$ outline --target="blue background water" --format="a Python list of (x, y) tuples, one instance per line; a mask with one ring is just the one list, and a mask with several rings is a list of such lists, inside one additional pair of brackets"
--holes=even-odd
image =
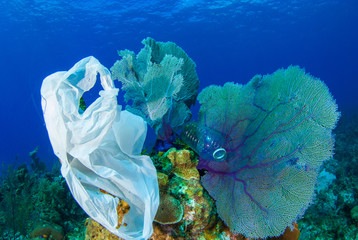
[(40, 89), (42, 81), (45, 77), (57, 71), (69, 70), (77, 61), (92, 54), (109, 69), (118, 58), (117, 50), (128, 49), (138, 52), (142, 46), (140, 42), (144, 38), (149, 36), (159, 41), (173, 41), (183, 48), (196, 63), (201, 89), (211, 84), (222, 84), (228, 81), (234, 81), (244, 84), (256, 74), (266, 74), (291, 64), (303, 66), (310, 73), (326, 82), (336, 99), (343, 114), (358, 112), (358, 2), (354, 0), (294, 0), (276, 1), (264, 0), (216, 1), (187, 0), (175, 1), (170, 0), (154, 1), (144, 0), (128, 1), (90, 1), (0, 0), (0, 55), (1, 85), (0, 89), (1, 163), (30, 163), (28, 153), (38, 146), (40, 159), (50, 164), (57, 160), (53, 154), (44, 123), (40, 103)]

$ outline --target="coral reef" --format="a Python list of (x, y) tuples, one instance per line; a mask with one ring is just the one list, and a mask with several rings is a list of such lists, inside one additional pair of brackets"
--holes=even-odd
[(354, 221), (358, 221), (358, 206), (356, 206), (352, 208), (350, 212), (351, 216), (351, 217)]
[[(82, 210), (74, 200), (68, 188), (64, 179), (59, 172), (58, 166), (51, 171), (47, 171), (44, 169), (34, 168), (30, 172), (26, 165), (22, 165), (15, 169), (10, 166), (7, 171), (2, 177), (0, 187), (0, 233), (1, 231), (0, 239), (24, 239), (28, 237), (36, 238), (45, 237), (55, 239), (63, 239), (66, 234), (69, 239), (75, 239), (82, 235), (83, 224), (86, 216)], [(34, 152), (29, 155), (34, 157)], [(41, 162), (39, 158), (37, 162)]]
[(222, 133), (228, 140), (224, 147), (227, 153), (226, 162), (208, 161), (200, 157), (198, 168), (207, 170), (206, 174), (201, 178), (203, 186), (216, 201), (218, 213), (233, 232), (243, 234), (247, 237), (256, 238), (262, 238), (281, 235), (285, 229), (302, 216), (312, 199), (318, 171), (322, 163), (333, 155), (334, 138), (331, 133), (340, 115), (337, 111), (337, 106), (326, 85), (321, 81), (307, 74), (298, 67), (291, 66), (286, 69), (281, 69), (270, 75), (256, 76), (245, 86), (227, 82), (223, 87), (215, 86), (210, 86), (206, 88), (199, 94), (198, 99), (200, 104), (199, 121), (204, 126)]
[[(186, 150), (177, 150), (174, 147), (162, 155), (160, 159), (163, 168), (162, 172), (158, 172), (158, 177), (160, 189), (161, 202), (159, 208), (157, 216), (153, 224), (154, 234), (148, 239), (153, 240), (185, 240), (189, 239), (210, 240), (222, 239), (241, 240), (249, 240), (242, 235), (232, 233), (216, 213), (215, 201), (209, 195), (201, 185), (200, 180), (196, 177), (200, 173), (194, 168), (190, 171), (194, 177), (187, 177), (191, 174), (175, 174), (175, 169), (182, 168), (181, 172), (188, 166), (195, 166), (198, 162), (194, 156), (193, 152)], [(111, 233), (93, 220), (89, 219), (87, 223), (86, 240), (117, 239), (115, 235)], [(297, 240), (299, 235), (299, 231), (296, 223), (294, 229), (287, 228), (282, 236), (275, 238), (271, 238), (271, 240)], [(158, 216), (158, 215), (166, 215), (167, 216)], [(194, 169), (197, 171), (195, 174)]]
[(336, 177), (326, 188), (321, 189), (317, 189), (315, 198), (312, 204), (307, 210), (303, 218), (298, 222), (301, 232), (302, 239), (332, 240), (335, 239), (358, 239), (358, 222), (356, 213), (358, 204), (358, 115), (349, 116), (348, 114), (342, 116), (335, 131), (336, 136), (335, 155), (330, 161), (325, 162), (322, 171), (328, 172)]
[[(99, 157), (93, 165), (102, 170), (107, 166), (102, 164), (103, 159), (119, 168), (114, 187), (122, 184), (119, 190), (108, 189), (111, 183), (105, 180), (101, 186), (95, 184), (105, 179), (102, 171), (81, 172), (85, 165), (66, 150), (62, 154), (61, 161), (71, 167), (78, 164), (76, 171), (82, 173), (75, 177), (82, 182), (87, 194), (96, 197), (89, 209), (90, 215), (101, 223), (89, 218), (85, 224), (85, 240), (118, 239), (118, 232), (120, 237), (148, 238), (153, 230), (150, 240), (167, 239), (242, 239), (297, 240), (301, 234), (302, 239), (340, 239), (358, 239), (357, 224), (358, 219), (357, 182), (358, 143), (351, 145), (346, 150), (347, 139), (357, 139), (358, 130), (353, 126), (348, 137), (344, 130), (337, 130), (337, 153), (334, 161), (326, 162), (322, 171), (322, 164), (332, 157), (334, 142), (333, 130), (340, 115), (337, 106), (326, 85), (296, 66), (281, 69), (270, 75), (256, 76), (246, 85), (227, 83), (221, 87), (212, 85), (204, 89), (198, 97), (200, 104), (199, 121), (187, 124), (191, 117), (190, 107), (195, 103), (199, 82), (195, 70), (195, 64), (181, 48), (170, 42), (163, 43), (147, 38), (142, 41), (144, 48), (137, 54), (128, 50), (118, 52), (122, 59), (111, 68), (113, 78), (122, 83), (128, 110), (142, 117), (135, 116), (144, 125), (143, 118), (153, 127), (157, 136), (157, 144), (151, 153), (151, 162), (148, 156), (139, 156), (142, 147), (135, 150), (138, 158), (129, 158), (134, 152), (121, 152), (125, 159), (107, 158), (116, 155), (116, 146), (105, 142), (94, 147), (93, 153), (103, 153), (102, 146), (107, 146), (108, 155)], [(1, 197), (0, 227), (6, 239), (28, 236), (33, 238), (74, 239), (81, 230), (80, 224), (85, 216), (75, 203), (62, 177), (43, 168), (37, 154), (38, 148), (30, 153), (32, 173), (24, 166), (10, 171), (0, 187)], [(100, 78), (110, 80), (109, 71), (90, 56), (76, 64), (80, 69), (66, 75), (54, 74), (43, 80), (50, 88), (58, 75), (65, 76), (62, 80), (79, 88), (71, 105), (80, 119), (88, 113), (82, 94), (91, 84), (82, 89), (84, 66), (94, 61), (106, 74)], [(95, 126), (100, 130), (111, 128), (109, 137), (125, 137), (120, 142), (127, 146), (133, 142), (126, 126), (117, 128), (124, 132), (119, 134), (112, 125), (92, 121), (89, 132), (94, 136), (102, 134), (92, 133)], [(72, 126), (74, 139), (84, 132), (80, 121)], [(87, 201), (68, 183), (77, 200), (86, 206)], [(117, 89), (111, 89), (111, 110), (115, 110)], [(43, 98), (44, 113), (47, 108), (47, 99), (58, 99), (52, 92)], [(313, 205), (307, 210), (305, 218), (296, 223), (304, 213), (314, 196), (314, 190), (316, 195)], [(111, 216), (106, 224), (95, 217), (102, 214)], [(94, 173), (99, 176), (95, 179), (82, 181), (82, 177)], [(143, 199), (152, 197), (153, 203), (143, 208)], [(144, 172), (151, 178), (139, 184)], [(181, 141), (175, 138), (185, 125)], [(141, 158), (148, 160), (145, 164), (137, 164)], [(89, 80), (96, 80), (96, 70)], [(121, 111), (121, 118), (130, 112)], [(116, 204), (104, 204), (105, 199)], [(141, 187), (150, 183), (149, 190)], [(113, 87), (112, 81), (103, 84)], [(140, 221), (143, 214), (147, 214), (144, 221)], [(315, 190), (317, 176), (320, 182)], [(136, 234), (144, 229), (145, 234)]]
[[(198, 171), (196, 168), (198, 162), (195, 157), (193, 159), (193, 155), (190, 151), (186, 150), (178, 151), (173, 150), (169, 150), (165, 156), (166, 158), (170, 160), (171, 168), (171, 172), (181, 179), (187, 180), (194, 179), (199, 180), (200, 176)], [(165, 160), (162, 160), (163, 165), (164, 164), (168, 162)], [(188, 160), (191, 159), (190, 161)]]
[[(158, 173), (168, 177), (158, 177), (158, 179), (166, 179), (163, 181), (159, 181), (160, 189), (168, 192), (177, 199), (179, 199), (184, 209), (184, 213), (181, 221), (176, 224), (166, 225), (154, 223), (154, 232), (151, 238), (152, 240), (165, 239), (246, 239), (243, 235), (230, 232), (230, 230), (219, 217), (216, 212), (215, 201), (211, 198), (207, 192), (202, 186), (200, 182), (199, 172), (196, 168), (198, 161), (193, 152), (186, 150), (177, 150), (173, 147), (160, 157), (160, 161), (162, 164), (162, 172)], [(285, 233), (280, 239), (293, 239), (297, 240), (299, 235), (299, 231), (296, 223), (294, 231), (288, 228)]]
[(176, 130), (191, 118), (190, 106), (195, 103), (199, 82), (195, 70), (195, 64), (182, 49), (172, 42), (157, 42), (151, 38), (147, 38), (142, 41), (144, 47), (136, 57), (134, 52), (127, 50), (117, 52), (123, 59), (116, 62), (111, 69), (112, 73), (112, 78), (122, 82), (122, 89), (126, 92), (124, 96), (127, 102), (132, 102), (126, 109), (143, 117), (155, 130), (156, 134), (166, 141), (172, 133), (172, 129)]
[(105, 228), (97, 222), (92, 219), (88, 218), (85, 223), (86, 227), (85, 236), (85, 240), (100, 240), (104, 239), (109, 240), (115, 240), (122, 239), (110, 232)]
[[(223, 87), (211, 86), (203, 90), (199, 97), (201, 103), (199, 125), (221, 133), (219, 139), (226, 138), (223, 142), (228, 158), (224, 161), (208, 161), (199, 155), (199, 162), (192, 151), (171, 149), (165, 153), (154, 151), (153, 161), (157, 170), (163, 211), (158, 214), (158, 222), (153, 223), (154, 233), (150, 239), (243, 239), (247, 237), (251, 239), (297, 239), (300, 233), (297, 226), (294, 222), (303, 215), (312, 198), (316, 181), (321, 164), (332, 156), (334, 141), (332, 131), (340, 114), (337, 111), (337, 106), (324, 83), (306, 73), (298, 67), (290, 67), (285, 70), (279, 70), (272, 75), (256, 76), (245, 86), (227, 82)], [(321, 173), (321, 191), (335, 179), (329, 171)], [(171, 208), (173, 211), (167, 220), (160, 220), (166, 208)], [(344, 200), (351, 203), (352, 195), (340, 193)], [(205, 170), (202, 178), (196, 168)], [(217, 113), (223, 110), (222, 114)]]
[[(161, 201), (159, 208), (163, 207), (163, 213), (160, 209), (157, 218), (153, 224), (154, 232), (150, 240), (169, 239), (230, 239), (243, 239), (242, 235), (237, 235), (230, 233), (228, 229), (221, 220), (217, 217), (215, 203), (201, 185), (198, 171), (195, 167), (197, 163), (193, 153), (187, 150), (178, 150), (172, 148), (160, 157), (163, 171), (158, 173)], [(96, 224), (88, 224), (87, 227), (86, 239), (103, 239), (103, 229)], [(168, 219), (163, 220), (164, 216), (158, 216), (166, 213)], [(185, 171), (189, 165), (189, 172)]]
[(183, 217), (183, 208), (179, 200), (174, 197), (167, 192), (165, 191), (160, 191), (160, 202), (157, 213), (154, 219), (157, 222), (161, 224), (173, 224), (179, 222)]
[[(164, 165), (170, 161), (171, 168), (165, 168), (172, 170), (163, 172), (169, 176), (168, 192), (180, 201), (184, 209), (184, 213), (181, 222), (178, 223), (178, 230), (172, 233), (172, 236), (192, 238), (196, 238), (202, 235), (205, 228), (209, 226), (213, 218), (215, 218), (215, 202), (208, 196), (206, 191), (202, 187), (198, 178), (199, 174), (195, 167), (197, 162), (190, 152), (187, 150), (178, 150), (174, 149), (171, 149), (160, 158)], [(168, 231), (168, 228), (163, 227), (163, 231)]]
[(27, 233), (29, 222), (31, 218), (33, 208), (35, 203), (32, 199), (33, 187), (36, 177), (30, 174), (26, 166), (27, 165), (22, 165), (15, 169), (10, 166), (9, 165), (7, 170), (6, 175), (2, 175), (1, 183), (0, 188), (0, 202), (1, 210), (0, 214), (1, 218), (0, 229), (2, 233), (8, 232), (7, 236), (11, 236), (11, 234), (14, 239), (16, 233), (19, 233), (23, 235)]

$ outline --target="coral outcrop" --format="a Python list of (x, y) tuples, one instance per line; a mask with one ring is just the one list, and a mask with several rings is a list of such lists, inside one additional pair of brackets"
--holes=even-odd
[(51, 223), (41, 222), (43, 223), (38, 223), (35, 228), (34, 228), (30, 234), (30, 237), (33, 238), (41, 238), (59, 240), (63, 240), (65, 235), (62, 227), (58, 225)]
[[(193, 152), (186, 150), (177, 150), (174, 147), (159, 157), (162, 164), (162, 171), (158, 173), (158, 178), (160, 190), (160, 203), (158, 211), (153, 227), (153, 235), (148, 239), (153, 240), (189, 240), (187, 239), (210, 240), (224, 239), (231, 240), (248, 240), (244, 235), (232, 233), (229, 229), (216, 213), (215, 201), (209, 195), (201, 185), (198, 171), (195, 167), (198, 161), (197, 161)], [(86, 240), (115, 239), (115, 236), (93, 220), (87, 220)], [(296, 223), (293, 231), (288, 227), (282, 236), (275, 238), (271, 238), (271, 240), (297, 240), (299, 235), (299, 231)], [(188, 166), (190, 170), (188, 174), (176, 174), (183, 172)]]
[(89, 217), (86, 221), (85, 226), (86, 224), (85, 240), (105, 240), (103, 239), (110, 240), (115, 240), (122, 239), (120, 238), (109, 231), (97, 222), (94, 220), (90, 218)]
[(177, 199), (171, 195), (166, 191), (160, 191), (160, 202), (157, 213), (154, 219), (157, 222), (161, 224), (173, 224), (179, 222), (183, 217), (183, 207), (178, 199)]

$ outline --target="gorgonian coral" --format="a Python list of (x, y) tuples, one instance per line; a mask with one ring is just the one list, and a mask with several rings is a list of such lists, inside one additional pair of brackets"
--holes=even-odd
[(127, 102), (132, 101), (126, 109), (132, 112), (143, 117), (155, 130), (156, 134), (164, 140), (171, 134), (171, 129), (176, 130), (191, 118), (190, 106), (195, 102), (199, 85), (198, 78), (195, 71), (195, 64), (182, 49), (172, 42), (157, 42), (151, 38), (146, 38), (142, 42), (145, 46), (136, 56), (134, 52), (127, 50), (119, 51), (119, 55), (123, 58), (119, 61), (117, 61), (111, 69), (112, 73), (112, 78), (122, 82), (122, 89), (126, 92), (124, 96)]
[(280, 69), (271, 75), (255, 76), (246, 86), (227, 82), (223, 87), (215, 86), (209, 86), (199, 94), (198, 99), (201, 105), (199, 116), (199, 121), (202, 126), (221, 132), (226, 139), (224, 147), (227, 153), (227, 158), (224, 162), (208, 161), (201, 157), (198, 167), (208, 170), (206, 174), (202, 179), (202, 184), (216, 201), (219, 215), (228, 225), (233, 232), (243, 234), (247, 237), (262, 238), (281, 235), (287, 226), (291, 226), (304, 212), (312, 198), (318, 170), (322, 163), (332, 156), (334, 141), (332, 130), (336, 125), (339, 115), (336, 104), (327, 87), (322, 81), (307, 74), (297, 66), (291, 66), (286, 69)]

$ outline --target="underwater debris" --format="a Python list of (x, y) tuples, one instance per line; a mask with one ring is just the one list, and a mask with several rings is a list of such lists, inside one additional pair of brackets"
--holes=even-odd
[[(200, 155), (199, 162), (191, 151), (171, 149), (165, 153), (154, 157), (160, 189), (162, 209), (158, 213), (158, 223), (152, 223), (155, 229), (151, 239), (223, 239), (266, 238), (275, 239), (296, 239), (300, 235), (297, 227), (292, 231), (294, 221), (301, 217), (311, 200), (318, 171), (323, 161), (332, 156), (334, 140), (331, 132), (339, 117), (337, 106), (324, 83), (306, 73), (298, 67), (290, 67), (265, 76), (256, 76), (245, 86), (228, 82), (222, 87), (210, 86), (202, 91), (199, 96), (200, 107), (199, 122), (195, 125), (188, 125), (190, 129), (181, 136)], [(189, 108), (195, 101), (198, 81), (195, 71), (195, 64), (182, 50), (173, 43), (159, 43), (148, 37), (142, 42), (145, 46), (137, 56), (132, 52), (127, 50), (119, 52), (122, 60), (116, 62), (112, 69), (112, 77), (122, 82), (122, 90), (126, 91), (125, 100), (132, 101), (132, 106), (127, 108), (144, 118), (154, 128), (158, 138), (163, 141), (158, 145), (163, 152), (169, 146), (176, 146), (172, 138), (175, 131), (189, 121), (191, 114)], [(133, 211), (129, 211), (129, 205), (120, 201), (117, 207), (117, 215), (121, 215), (116, 229), (111, 225), (104, 225), (113, 232), (122, 226), (127, 227), (126, 223), (122, 223), (124, 215), (131, 216), (137, 204), (143, 198), (138, 196), (131, 201)], [(128, 180), (123, 190), (118, 192), (124, 197), (138, 192), (153, 195), (132, 186), (136, 181), (130, 178), (135, 175), (121, 172), (121, 178)], [(86, 226), (102, 231), (93, 220)], [(64, 158), (72, 162), (75, 158), (65, 151)], [(152, 217), (156, 210), (157, 204), (148, 207)], [(175, 209), (172, 215), (164, 216), (166, 209)], [(147, 220), (144, 224), (134, 224), (138, 227), (151, 227)], [(88, 230), (90, 237), (105, 238)], [(201, 179), (197, 168), (207, 170)], [(80, 80), (72, 75), (68, 82)], [(135, 161), (130, 159), (120, 170)], [(97, 212), (114, 213), (113, 209), (105, 211), (101, 210)], [(154, 193), (160, 194), (157, 185)], [(140, 170), (148, 170), (148, 164)], [(152, 170), (150, 176), (156, 176)], [(107, 69), (106, 76), (110, 79)], [(145, 237), (150, 235), (147, 230)]]
[[(216, 212), (215, 201), (209, 195), (201, 185), (200, 180), (195, 178), (191, 178), (185, 179), (173, 173), (174, 168), (166, 168), (169, 169), (166, 173), (158, 172), (158, 177), (160, 192), (160, 199), (159, 212), (163, 201), (176, 199), (175, 208), (180, 204), (183, 209), (177, 212), (181, 214), (171, 225), (169, 222), (158, 223), (160, 222), (153, 222), (153, 233), (149, 240), (186, 240), (190, 239), (207, 240), (227, 239), (234, 240), (249, 240), (245, 236), (231, 232), (229, 228), (218, 216)], [(93, 220), (89, 219), (87, 222), (86, 240), (119, 239), (114, 235)], [(181, 156), (183, 162), (197, 162), (197, 160), (193, 160), (193, 154), (187, 150), (177, 150), (174, 148), (169, 150), (161, 156), (161, 161), (164, 165), (170, 163), (169, 157)], [(267, 238), (271, 240), (298, 240), (297, 227), (296, 223), (294, 232), (289, 228), (286, 229), (285, 234), (277, 238)], [(172, 210), (167, 209), (162, 212), (171, 215)], [(166, 216), (171, 218), (172, 216)]]
[(218, 213), (232, 231), (253, 238), (262, 238), (281, 235), (286, 228), (303, 215), (312, 199), (318, 170), (323, 162), (331, 157), (333, 153), (334, 139), (332, 133), (340, 114), (337, 110), (337, 106), (326, 85), (321, 81), (305, 73), (303, 69), (296, 66), (291, 66), (286, 69), (281, 69), (270, 75), (256, 76), (246, 85), (227, 83), (222, 87), (212, 85), (206, 88), (199, 94), (198, 99), (201, 105), (199, 115), (199, 123), (209, 128), (220, 132), (225, 136), (231, 139), (225, 147), (227, 154), (227, 161), (219, 162), (200, 159), (198, 168), (208, 170), (202, 178), (202, 184), (209, 193), (216, 201)]
[(231, 139), (226, 137), (220, 132), (209, 128), (194, 122), (185, 125), (180, 136), (181, 140), (191, 147), (200, 157), (208, 161), (218, 161), (220, 162), (226, 160), (227, 155), (226, 150), (224, 147), (225, 145), (227, 147)]
[[(135, 239), (148, 238), (152, 233), (152, 224), (159, 202), (159, 191), (156, 178), (156, 171), (149, 157), (144, 155), (140, 155), (147, 131), (147, 125), (142, 118), (127, 111), (121, 111), (122, 107), (118, 105), (117, 100), (118, 89), (114, 85), (109, 70), (102, 65), (93, 57), (87, 57), (78, 62), (68, 71), (57, 72), (45, 78), (41, 87), (42, 105), (46, 126), (55, 155), (61, 160), (61, 172), (67, 182), (73, 196), (85, 212), (118, 236)], [(81, 114), (79, 110), (80, 98), (84, 93), (92, 88), (96, 83), (98, 73), (103, 90), (99, 92), (99, 97)], [(124, 220), (130, 226), (118, 228), (118, 223), (113, 221), (117, 216), (116, 209), (119, 200), (105, 194), (100, 194), (100, 188), (120, 199), (124, 199), (131, 207), (131, 211), (126, 215)]]
[[(176, 175), (174, 170), (180, 166), (193, 165), (193, 173), (195, 169), (196, 173), (190, 175), (199, 176), (199, 174), (195, 168), (197, 160), (192, 160), (192, 154), (187, 150), (177, 150), (172, 148), (160, 157), (161, 161), (160, 162), (164, 165), (172, 165), (168, 155), (172, 160), (175, 165), (178, 161), (180, 164), (170, 167), (166, 166), (167, 171), (164, 173), (158, 171), (158, 177), (161, 195), (161, 201), (166, 197), (170, 196), (168, 200), (176, 199), (175, 205), (180, 204), (180, 208), (177, 212), (176, 217), (180, 221), (174, 224), (167, 224), (153, 223), (154, 231), (153, 235), (149, 239), (153, 240), (166, 239), (198, 239), (211, 231), (216, 232), (216, 225), (219, 224), (223, 225), (221, 220), (216, 217), (216, 212), (215, 203), (210, 197), (200, 184), (200, 180), (197, 178), (187, 177), (191, 174), (183, 178), (181, 174)], [(88, 225), (87, 228), (91, 228), (86, 234), (86, 236), (101, 234), (94, 232), (99, 231)], [(218, 232), (218, 236), (225, 235), (227, 233)], [(105, 238), (85, 238), (92, 240)], [(222, 227), (217, 229), (221, 231)]]

